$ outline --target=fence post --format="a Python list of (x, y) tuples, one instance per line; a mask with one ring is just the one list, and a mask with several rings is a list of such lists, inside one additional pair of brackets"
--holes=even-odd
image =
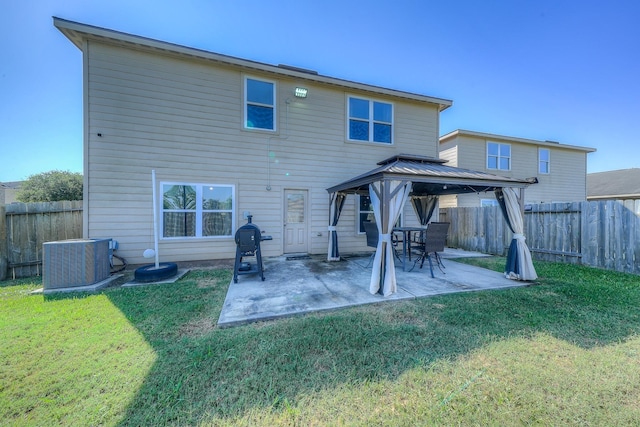
[(7, 276), (8, 262), (8, 247), (6, 227), (6, 208), (4, 204), (1, 204), (0, 207), (0, 281), (5, 280)]

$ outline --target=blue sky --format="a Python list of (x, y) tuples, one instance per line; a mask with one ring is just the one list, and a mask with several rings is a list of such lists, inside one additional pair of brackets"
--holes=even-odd
[(441, 114), (441, 135), (457, 128), (592, 147), (599, 151), (588, 156), (588, 172), (640, 167), (640, 141), (637, 128), (640, 117), (640, 5), (636, 0), (580, 1), (535, 0), (435, 1), (364, 1), (334, 0), (256, 1), (183, 0), (179, 1), (3, 0), (0, 4), (0, 181), (19, 181), (33, 174), (54, 169), (82, 172), (82, 54), (52, 24), (52, 16), (275, 65), (281, 63), (317, 70), (320, 74), (454, 100), (454, 105)]

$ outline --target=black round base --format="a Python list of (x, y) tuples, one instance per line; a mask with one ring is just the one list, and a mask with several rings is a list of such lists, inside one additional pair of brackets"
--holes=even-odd
[(177, 275), (177, 263), (165, 262), (159, 264), (157, 269), (154, 264), (147, 265), (137, 268), (134, 273), (134, 280), (137, 282), (147, 283), (165, 280), (173, 276)]

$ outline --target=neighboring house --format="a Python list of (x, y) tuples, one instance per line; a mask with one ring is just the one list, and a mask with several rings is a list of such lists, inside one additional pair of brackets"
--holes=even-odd
[(19, 189), (23, 181), (17, 181), (15, 182), (6, 182), (0, 183), (0, 204), (9, 204), (17, 202), (16, 196)]
[[(84, 116), (84, 236), (91, 238), (111, 237), (119, 241), (119, 253), (133, 263), (149, 262), (142, 257), (143, 250), (153, 247), (154, 208), (158, 215), (160, 259), (174, 261), (232, 258), (235, 253), (234, 233), (249, 213), (264, 233), (274, 238), (261, 244), (263, 255), (275, 256), (287, 253), (327, 253), (330, 197), (326, 189), (375, 168), (378, 161), (403, 153), (438, 158), (439, 113), (453, 104), (448, 100), (348, 81), (289, 66), (273, 66), (55, 18), (54, 24), (83, 54)], [(362, 221), (371, 215), (367, 196), (347, 197), (338, 226), (341, 253), (367, 250)], [(409, 203), (405, 205), (402, 221), (409, 225), (418, 223)], [(152, 170), (156, 172), (157, 203), (153, 207)]]
[[(525, 193), (525, 203), (530, 204), (536, 203), (582, 201), (586, 200), (586, 186), (587, 154), (596, 150), (592, 148), (562, 144), (556, 142), (535, 140), (464, 130), (456, 130), (439, 138), (439, 158), (448, 160), (447, 165), (463, 168), (467, 168), (512, 178), (537, 180), (537, 184), (528, 188)], [(493, 192), (483, 192), (476, 194), (463, 194), (440, 197), (440, 207), (471, 207), (497, 205)]]
[(616, 170), (587, 174), (587, 200), (606, 200), (629, 199), (640, 199), (640, 168), (632, 168), (628, 169)]

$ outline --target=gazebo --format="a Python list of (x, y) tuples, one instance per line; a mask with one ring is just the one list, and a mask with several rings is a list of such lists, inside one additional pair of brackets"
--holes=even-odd
[(379, 162), (377, 168), (327, 189), (330, 196), (330, 214), (328, 256), (329, 261), (340, 261), (336, 228), (345, 199), (348, 194), (370, 195), (379, 235), (379, 239), (374, 259), (370, 287), (371, 294), (379, 293), (387, 296), (396, 292), (396, 281), (391, 240), (392, 229), (409, 197), (421, 225), (426, 226), (434, 210), (439, 196), (443, 195), (494, 191), (507, 223), (514, 234), (509, 250), (505, 271), (507, 277), (517, 280), (535, 280), (537, 277), (523, 233), (523, 212), (524, 188), (537, 182), (536, 177), (524, 180), (499, 176), (483, 172), (459, 168), (445, 165), (446, 160), (423, 156), (406, 154), (400, 154)]

